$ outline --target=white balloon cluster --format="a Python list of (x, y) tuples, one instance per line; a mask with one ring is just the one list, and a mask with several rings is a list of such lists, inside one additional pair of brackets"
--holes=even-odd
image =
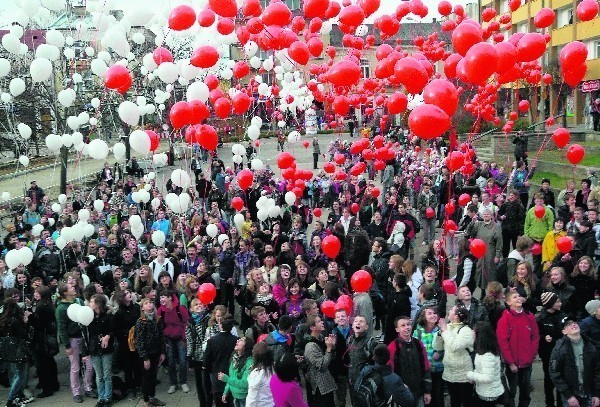
[(161, 167), (167, 165), (168, 161), (168, 157), (166, 153), (160, 153), (158, 154), (154, 154), (152, 158), (153, 162), (153, 164), (157, 167)]
[(165, 198), (165, 202), (175, 213), (180, 214), (185, 213), (188, 209), (191, 202), (190, 194), (184, 192), (178, 195), (173, 193), (166, 194)]
[(87, 326), (93, 321), (94, 317), (94, 313), (92, 309), (88, 306), (83, 306), (77, 303), (72, 303), (67, 309), (67, 316), (74, 322)]
[(133, 236), (137, 239), (138, 239), (143, 235), (144, 231), (144, 226), (139, 215), (133, 215), (129, 218), (129, 222)]
[[(280, 102), (279, 109), (283, 112), (287, 110), (294, 114), (299, 110), (306, 110), (311, 106), (314, 100), (314, 97), (306, 85), (299, 71), (279, 73), (275, 76), (280, 82)], [(293, 100), (289, 103), (285, 102), (291, 95)]]
[(5, 258), (5, 262), (8, 268), (14, 270), (20, 265), (27, 266), (32, 262), (33, 258), (33, 253), (31, 249), (27, 247), (24, 247), (20, 249), (13, 249), (7, 252)]
[(260, 221), (266, 221), (269, 217), (276, 218), (281, 215), (281, 210), (279, 206), (277, 206), (275, 200), (272, 198), (268, 198), (265, 196), (261, 196), (258, 200), (256, 204), (258, 211), (257, 216)]

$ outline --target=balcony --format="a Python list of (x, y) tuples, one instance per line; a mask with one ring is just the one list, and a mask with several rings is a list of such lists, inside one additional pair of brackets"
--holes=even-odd
[(552, 35), (551, 44), (553, 46), (558, 46), (563, 45), (574, 40), (574, 36), (573, 25), (569, 23), (569, 25), (551, 31), (551, 37)]
[(587, 60), (588, 69), (586, 75), (584, 79), (585, 80), (589, 80), (600, 79), (600, 58), (596, 58), (598, 59)]
[(576, 26), (577, 36), (577, 40), (585, 40), (591, 38), (597, 37), (600, 32), (600, 18), (596, 17), (595, 19), (589, 21), (583, 22), (578, 22)]

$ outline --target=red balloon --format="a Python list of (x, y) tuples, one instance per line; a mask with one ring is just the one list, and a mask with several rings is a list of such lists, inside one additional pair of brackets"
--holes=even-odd
[(194, 10), (191, 6), (185, 5), (181, 5), (172, 9), (169, 16), (168, 20), (168, 24), (169, 28), (175, 31), (180, 31), (185, 30), (189, 28), (193, 25), (196, 20), (196, 14)]
[(453, 215), (456, 209), (455, 205), (451, 202), (450, 202), (446, 204), (445, 205), (445, 214), (446, 216), (450, 216)]
[(453, 220), (446, 220), (443, 225), (446, 233), (452, 232), (456, 232), (458, 230), (458, 226), (456, 224)]
[(156, 64), (159, 65), (164, 62), (173, 62), (173, 57), (170, 51), (167, 49), (163, 47), (159, 47), (154, 50), (153, 55), (153, 59)]
[(585, 63), (588, 55), (588, 51), (586, 45), (579, 41), (572, 41), (564, 46), (559, 55), (559, 59), (562, 69), (571, 69), (577, 66), (580, 66)]
[(525, 100), (521, 100), (518, 105), (518, 107), (519, 111), (524, 112), (524, 113), (528, 111), (530, 107), (530, 105), (529, 101)]
[(293, 155), (291, 153), (287, 152), (281, 152), (278, 157), (277, 159), (278, 167), (283, 170), (288, 168), (291, 167), (295, 160)]
[(453, 172), (460, 169), (464, 164), (465, 160), (464, 154), (462, 152), (458, 151), (452, 151), (449, 156), (446, 162), (446, 164), (448, 168), (451, 172)]
[(452, 34), (452, 44), (457, 53), (463, 56), (465, 56), (468, 50), (474, 45), (482, 41), (482, 32), (480, 27), (474, 24), (467, 23), (463, 20), (454, 30)]
[(323, 19), (330, 4), (329, 0), (305, 0), (303, 6), (303, 13), (305, 18), (310, 19), (318, 17)]
[(570, 238), (566, 236), (561, 236), (563, 237), (558, 238), (556, 244), (559, 251), (564, 254), (569, 253), (572, 249), (572, 242)]
[(246, 169), (241, 171), (237, 174), (238, 184), (242, 190), (246, 190), (252, 185), (254, 177), (254, 175), (251, 170)]
[(378, 198), (380, 196), (381, 192), (379, 188), (375, 187), (371, 189), (371, 194), (374, 198)]
[(146, 133), (150, 139), (151, 143), (150, 151), (154, 152), (158, 147), (160, 142), (159, 136), (153, 131), (151, 130), (145, 130)]
[(242, 198), (238, 197), (234, 197), (231, 202), (231, 206), (238, 211), (241, 211), (244, 206), (244, 202)]
[(243, 114), (249, 110), (252, 100), (245, 92), (241, 92), (234, 96), (232, 100), (233, 114)]
[(534, 18), (534, 25), (538, 28), (543, 29), (541, 28), (546, 28), (550, 26), (554, 23), (555, 17), (555, 13), (553, 9), (549, 8), (541, 8), (536, 14)]
[(285, 3), (281, 2), (271, 2), (264, 10), (262, 14), (262, 19), (265, 25), (269, 26), (273, 25), (281, 27), (289, 25), (292, 19), (292, 14), (288, 7)]
[(310, 54), (314, 57), (318, 57), (322, 54), (324, 47), (324, 45), (321, 39), (317, 37), (312, 37), (307, 43)]
[(426, 209), (426, 217), (429, 219), (433, 219), (435, 216), (435, 210), (432, 208), (430, 207)]
[(445, 1), (441, 1), (438, 5), (438, 11), (440, 15), (444, 16), (448, 16), (452, 11), (452, 6), (449, 1), (443, 0)]
[(434, 138), (439, 137), (447, 131), (451, 123), (449, 116), (440, 107), (429, 104), (422, 104), (411, 111), (409, 115), (408, 122), (410, 130), (418, 137), (428, 140)]
[(288, 49), (288, 54), (292, 60), (301, 65), (306, 65), (310, 58), (310, 52), (307, 44), (301, 41), (294, 41)]
[(199, 286), (197, 297), (204, 306), (211, 304), (216, 297), (216, 290), (215, 286), (211, 283), (204, 283)]
[(599, 6), (596, 0), (583, 0), (577, 5), (576, 12), (578, 18), (582, 21), (589, 21), (595, 18), (598, 14), (599, 10)]
[(496, 71), (498, 56), (496, 49), (491, 43), (482, 42), (473, 45), (467, 52), (463, 59), (464, 63), (464, 69), (470, 83), (475, 84), (484, 84), (490, 76)]
[(553, 133), (552, 138), (555, 144), (558, 148), (563, 148), (569, 143), (570, 139), (570, 132), (566, 129), (562, 127), (556, 129)]
[(360, 205), (359, 207), (358, 203), (352, 203), (351, 207), (350, 208), (352, 213), (356, 215), (359, 211), (360, 209)]
[(445, 279), (442, 283), (442, 287), (445, 292), (449, 295), (455, 295), (457, 291), (457, 287), (455, 281), (449, 279)]
[(338, 18), (339, 18), (339, 22), (350, 27), (357, 27), (363, 23), (365, 16), (365, 14), (363, 10), (360, 6), (356, 5), (350, 5), (343, 8), (340, 12)]
[(572, 144), (567, 150), (566, 156), (570, 163), (576, 165), (580, 163), (584, 157), (585, 153), (585, 152), (582, 146), (578, 144)]
[(262, 12), (262, 8), (260, 4), (259, 0), (246, 0), (243, 5), (242, 7), (242, 11), (245, 17), (258, 17), (260, 16)]
[(356, 292), (362, 292), (364, 293), (369, 292), (372, 284), (372, 277), (368, 271), (364, 270), (357, 270), (352, 276), (350, 281), (352, 289)]
[(389, 114), (398, 114), (403, 113), (406, 109), (408, 104), (408, 100), (405, 94), (400, 91), (395, 92), (387, 98), (386, 104)]
[(212, 46), (205, 45), (207, 46), (201, 46), (195, 49), (190, 59), (190, 64), (197, 67), (202, 68), (210, 68), (214, 66), (218, 62), (219, 56), (218, 51)]
[(435, 79), (426, 85), (423, 91), (423, 98), (425, 103), (436, 105), (446, 112), (448, 116), (452, 116), (456, 111), (458, 104), (458, 92), (455, 86), (447, 80), (443, 79)]
[(322, 314), (329, 318), (335, 318), (336, 307), (336, 303), (334, 301), (330, 300), (326, 300), (322, 302), (321, 307)]
[(583, 64), (576, 66), (570, 67), (572, 68), (561, 67), (561, 74), (563, 79), (565, 83), (574, 88), (578, 85), (585, 76), (587, 71), (587, 66), (584, 62)]
[(546, 50), (546, 41), (543, 35), (539, 33), (527, 33), (517, 42), (517, 60), (521, 62), (527, 62), (534, 61), (541, 57)]
[(218, 21), (216, 27), (218, 32), (222, 35), (228, 35), (234, 32), (235, 28), (235, 24), (232, 18), (225, 18), (221, 17)]
[(327, 173), (331, 174), (335, 172), (335, 165), (333, 164), (334, 163), (328, 162), (324, 164), (324, 171)]
[(314, 210), (313, 208), (313, 213), (315, 217), (320, 218), (322, 216), (322, 212), (321, 208), (315, 208)]
[(487, 250), (487, 246), (485, 242), (483, 240), (479, 239), (473, 239), (470, 244), (470, 250), (473, 255), (474, 256), (478, 259), (480, 259), (485, 256)]
[(231, 103), (228, 98), (222, 97), (218, 99), (217, 99), (213, 105), (213, 107), (215, 111), (215, 113), (219, 118), (224, 119), (228, 117), (230, 115), (232, 107)]
[(212, 10), (217, 14), (222, 17), (226, 17), (233, 18), (237, 16), (237, 5), (235, 0), (209, 0), (209, 5)]
[(210, 27), (214, 22), (216, 18), (215, 16), (215, 12), (209, 8), (205, 8), (198, 13), (197, 21), (201, 27)]
[(536, 242), (531, 249), (531, 253), (534, 255), (540, 255), (542, 252), (542, 246), (541, 244)]
[(199, 124), (210, 117), (210, 112), (208, 108), (202, 101), (198, 100), (194, 100), (188, 103), (191, 109), (190, 124), (194, 125), (195, 124)]
[(337, 86), (352, 86), (357, 84), (362, 76), (362, 72), (360, 67), (355, 63), (349, 60), (345, 59), (337, 62), (328, 70), (327, 74), (327, 78), (329, 82)]
[(336, 310), (343, 309), (345, 310), (348, 315), (352, 315), (353, 307), (353, 303), (352, 298), (348, 295), (343, 295), (338, 298), (336, 305)]
[(444, 62), (444, 73), (448, 79), (452, 79), (456, 77), (456, 69), (458, 62), (463, 59), (462, 58), (459, 54), (452, 54), (448, 56)]
[(423, 65), (417, 60), (411, 57), (407, 57), (399, 60), (394, 66), (394, 75), (397, 80), (404, 85), (406, 89), (409, 93), (416, 94), (421, 93), (429, 78), (427, 71)]
[(535, 215), (538, 219), (542, 219), (545, 216), (546, 212), (545, 208), (541, 205), (536, 205), (534, 209), (534, 213)]
[(244, 61), (237, 61), (233, 68), (233, 72), (234, 76), (238, 79), (240, 79), (244, 77), (250, 73), (250, 68), (248, 64)]
[(213, 126), (207, 125), (199, 125), (198, 132), (199, 139), (198, 141), (201, 146), (207, 150), (211, 151), (215, 151), (217, 147), (218, 143), (218, 135), (216, 131)]
[(325, 16), (326, 19), (330, 19), (333, 18), (337, 16), (341, 10), (341, 6), (339, 2), (335, 1), (331, 1), (326, 11)]
[(128, 68), (124, 66), (119, 64), (115, 64), (107, 69), (106, 73), (105, 71), (104, 81), (106, 88), (117, 91), (122, 94), (126, 93), (131, 86), (132, 82), (132, 77), (130, 72)]
[(328, 235), (323, 239), (322, 243), (322, 247), (324, 254), (328, 256), (331, 259), (335, 259), (339, 253), (341, 249), (341, 242), (336, 236), (332, 235)]
[(216, 89), (219, 84), (219, 82), (218, 78), (214, 75), (210, 74), (212, 75), (207, 75), (204, 80), (205, 85), (206, 84), (210, 91)]
[(192, 114), (192, 110), (189, 104), (185, 101), (181, 101), (174, 104), (171, 108), (169, 114), (170, 122), (174, 129), (179, 129), (186, 125), (190, 124), (190, 119)]

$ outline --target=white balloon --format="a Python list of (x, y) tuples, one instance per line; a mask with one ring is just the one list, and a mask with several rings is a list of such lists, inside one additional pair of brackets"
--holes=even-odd
[(17, 125), (17, 129), (20, 135), (23, 139), (28, 139), (31, 137), (32, 131), (30, 127), (26, 124), (24, 123), (20, 123)]
[(155, 179), (156, 175), (156, 173), (154, 172), (149, 172), (147, 175), (149, 180), (151, 180)]
[(256, 158), (251, 160), (251, 168), (255, 171), (259, 171), (263, 169), (264, 169), (264, 163), (258, 158)]
[(63, 227), (60, 233), (60, 235), (67, 243), (72, 241), (74, 238), (75, 233), (73, 232), (72, 227)]
[(62, 146), (63, 144), (62, 139), (60, 135), (52, 134), (48, 134), (45, 139), (46, 145), (51, 151), (55, 151), (59, 150)]
[(263, 122), (261, 117), (257, 116), (254, 116), (251, 120), (251, 125), (253, 125), (259, 128), (260, 129), (262, 125)]
[(141, 199), (139, 190), (134, 192), (132, 192), (131, 197), (132, 201), (136, 203), (140, 203)]
[(299, 142), (301, 139), (301, 134), (297, 131), (293, 131), (288, 134), (288, 141), (293, 144)]
[(138, 239), (142, 236), (144, 232), (144, 228), (143, 225), (139, 225), (135, 226), (131, 226), (131, 231), (133, 235), (136, 239)]
[(2, 193), (2, 199), (5, 201), (9, 201), (11, 197), (10, 193), (5, 191), (5, 192)]
[(81, 223), (76, 223), (71, 229), (74, 241), (78, 242), (82, 241), (85, 235), (85, 229), (83, 224)]
[(210, 224), (206, 226), (206, 231), (207, 235), (213, 238), (214, 238), (217, 236), (218, 232), (218, 227), (214, 224)]
[(21, 42), (20, 42), (18, 37), (12, 33), (8, 33), (3, 35), (2, 40), (2, 46), (9, 52), (13, 54), (18, 54), (20, 50), (21, 46)]
[(237, 143), (232, 146), (232, 153), (235, 155), (242, 155), (242, 156), (246, 154), (246, 150), (245, 147), (238, 143)]
[(113, 154), (114, 154), (116, 158), (123, 157), (125, 157), (126, 153), (126, 148), (125, 144), (121, 142), (117, 142), (113, 147)]
[(0, 58), (0, 78), (4, 77), (9, 74), (11, 67), (10, 61), (9, 60), (4, 58)]
[(67, 196), (64, 194), (60, 194), (58, 197), (58, 202), (62, 205), (64, 205), (67, 201)]
[(190, 185), (191, 181), (191, 179), (188, 173), (181, 169), (177, 169), (172, 172), (171, 176), (171, 180), (173, 184), (182, 188), (185, 189)]
[(258, 210), (257, 214), (257, 218), (261, 221), (263, 221), (263, 222), (268, 219), (269, 215), (269, 212), (266, 210)]
[(103, 77), (108, 69), (107, 63), (103, 60), (99, 58), (96, 58), (91, 61), (90, 67), (92, 71), (95, 75), (99, 77)]
[(247, 130), (248, 138), (253, 141), (258, 139), (260, 136), (260, 128), (256, 126), (252, 125), (250, 125)]
[(205, 102), (208, 100), (210, 92), (207, 85), (202, 82), (198, 81), (189, 85), (186, 92), (186, 97), (188, 102), (195, 100), (199, 100)]
[(280, 216), (281, 212), (281, 211), (279, 206), (274, 206), (270, 208), (268, 212), (269, 212), (269, 216), (272, 218), (276, 218)]
[(235, 155), (232, 157), (232, 161), (236, 164), (241, 164), (243, 161), (243, 157), (239, 155)]
[(273, 59), (271, 58), (267, 58), (263, 63), (263, 68), (267, 71), (268, 71), (272, 70), (274, 66)]
[(140, 118), (140, 114), (138, 106), (134, 103), (130, 101), (124, 101), (119, 105), (118, 112), (119, 116), (123, 122), (132, 126), (136, 126), (138, 123)]
[(153, 244), (160, 247), (164, 245), (166, 238), (164, 232), (160, 230), (158, 230), (153, 232), (151, 237), (152, 239)]
[(155, 70), (160, 80), (168, 84), (174, 83), (178, 79), (179, 75), (178, 70), (176, 65), (171, 62), (164, 62)]
[(5, 103), (9, 103), (12, 101), (12, 97), (9, 93), (5, 92), (1, 92), (3, 93), (0, 96), (0, 100)]
[(145, 156), (150, 152), (151, 142), (149, 137), (147, 133), (141, 130), (136, 130), (131, 133), (129, 140), (129, 144), (136, 152)]
[[(89, 276), (88, 278), (87, 274), (81, 274), (81, 276), (83, 283), (84, 287), (87, 287), (89, 285), (90, 281)], [(90, 255), (89, 258), (95, 257)]]
[(234, 223), (239, 232), (241, 233), (242, 224), (244, 223), (244, 215), (241, 214), (241, 213), (237, 213), (239, 214), (234, 215)]
[(67, 117), (67, 126), (71, 129), (75, 131), (76, 130), (80, 127), (80, 123), (77, 117), (78, 116), (71, 116)]
[(32, 227), (32, 235), (38, 237), (36, 236), (40, 236), (41, 233), (44, 229), (43, 225), (39, 224), (37, 224)]
[(105, 141), (100, 139), (94, 139), (89, 143), (88, 148), (89, 153), (91, 158), (98, 160), (105, 160), (109, 153), (109, 148)]
[(287, 191), (285, 195), (285, 201), (287, 204), (291, 206), (292, 205), (295, 203), (297, 198), (294, 192), (290, 191)]
[(262, 61), (256, 56), (252, 56), (249, 62), (251, 67), (255, 69), (259, 69), (261, 67)]
[(87, 222), (88, 221), (90, 217), (90, 214), (89, 210), (84, 208), (78, 211), (78, 219), (83, 222)]
[(19, 250), (13, 249), (6, 253), (5, 260), (6, 266), (10, 269), (14, 269), (18, 267), (20, 263), (20, 257), (18, 251)]
[(99, 200), (95, 200), (93, 205), (95, 210), (98, 212), (100, 212), (104, 210), (104, 202), (105, 201), (97, 199)]
[[(9, 86), (9, 90), (11, 94), (15, 97), (19, 96), (20, 95), (25, 91), (26, 87), (25, 81), (23, 79), (19, 78), (14, 78), (10, 81)], [(4, 36), (9, 35), (8, 33)]]
[(95, 229), (94, 225), (90, 224), (86, 224), (84, 227), (84, 231), (85, 237), (90, 237), (95, 233)]
[(129, 222), (132, 227), (135, 226), (140, 226), (142, 225), (141, 218), (139, 215), (133, 215), (129, 218)]
[(28, 157), (23, 155), (19, 157), (19, 162), (25, 167), (29, 166), (30, 161)]
[(25, 266), (29, 265), (33, 259), (33, 251), (28, 247), (22, 247), (22, 248), (18, 250), (18, 255), (20, 260), (20, 264), (22, 264)]
[(67, 307), (67, 316), (74, 322), (79, 323), (78, 317), (79, 313), (79, 310), (83, 307), (79, 304), (77, 303), (73, 303)]
[(279, 128), (285, 128), (286, 124), (286, 122), (282, 120), (280, 122), (279, 120), (277, 124)]
[(36, 58), (31, 62), (30, 67), (30, 71), (32, 82), (42, 82), (46, 80), (51, 77), (52, 71), (52, 63), (48, 59), (44, 58)]
[(77, 311), (77, 315), (76, 317), (79, 323), (85, 326), (87, 326), (93, 321), (94, 317), (94, 311), (88, 306), (81, 306)]
[(145, 38), (144, 34), (140, 32), (136, 32), (131, 37), (133, 42), (139, 45), (143, 44), (145, 42)]
[(161, 200), (158, 198), (153, 198), (151, 202), (151, 206), (155, 211), (161, 204)]
[[(48, 218), (48, 223), (51, 227), (52, 226), (56, 223), (55, 222), (54, 218)], [(57, 238), (57, 247), (58, 245), (58, 239), (61, 237)]]
[(270, 90), (269, 86), (265, 83), (261, 83), (258, 87), (258, 91), (259, 95), (264, 96), (268, 96), (270, 92)]
[(244, 46), (244, 50), (246, 54), (247, 57), (253, 57), (256, 53), (258, 50), (258, 46), (256, 42), (252, 41), (248, 41)]
[(75, 51), (71, 48), (64, 48), (63, 50), (63, 54), (67, 60), (74, 59), (75, 57)]
[(35, 54), (36, 58), (46, 58), (52, 61), (56, 61), (60, 59), (60, 50), (57, 46), (49, 44), (41, 44), (35, 49)]
[(64, 107), (71, 107), (74, 102), (76, 98), (76, 94), (74, 90), (70, 88), (66, 89), (64, 89), (59, 92), (57, 98), (60, 104)]

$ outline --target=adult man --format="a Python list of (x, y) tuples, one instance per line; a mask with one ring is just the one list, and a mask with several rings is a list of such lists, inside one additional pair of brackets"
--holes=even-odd
[(219, 264), (219, 274), (221, 281), (221, 286), (222, 304), (227, 307), (231, 315), (234, 315), (235, 309), (234, 292), (233, 277), (235, 266), (235, 254), (232, 249), (229, 239), (224, 239), (221, 244), (220, 250), (217, 257)]
[(372, 240), (378, 237), (384, 238), (386, 235), (385, 225), (382, 220), (381, 212), (377, 210), (373, 215), (371, 223), (368, 224), (366, 228), (367, 233)]
[(590, 315), (580, 321), (579, 325), (582, 333), (583, 334), (589, 337), (596, 342), (600, 341), (600, 300), (589, 300), (585, 306), (585, 310)]
[(185, 259), (181, 261), (181, 265), (180, 274), (185, 274), (185, 273), (189, 274), (196, 275), (198, 266), (202, 261), (197, 255), (197, 249), (194, 245), (187, 248), (187, 255)]
[(584, 220), (579, 224), (578, 233), (576, 234), (576, 238), (577, 246), (580, 248), (582, 256), (588, 256), (593, 259), (595, 258), (595, 254), (597, 247), (596, 237), (595, 236), (592, 223), (588, 220)]
[[(435, 213), (438, 204), (436, 195), (431, 192), (431, 184), (424, 184), (421, 191), (418, 196), (417, 201), (417, 209), (420, 215), (421, 221), (423, 224), (423, 245), (428, 245), (435, 239), (435, 220), (436, 218)], [(432, 213), (432, 215), (428, 216), (428, 212)]]
[(157, 312), (161, 319), (164, 325), (164, 334), (166, 341), (167, 356), (170, 385), (168, 391), (169, 395), (174, 393), (178, 384), (181, 386), (182, 391), (186, 393), (190, 390), (187, 384), (187, 364), (186, 353), (185, 332), (189, 316), (187, 309), (179, 304), (174, 297), (174, 293), (169, 290), (163, 290), (160, 295), (160, 306)]
[[(556, 202), (554, 192), (550, 188), (550, 180), (547, 178), (543, 178), (541, 182), (541, 189), (537, 192), (542, 194), (544, 199), (544, 205), (549, 206), (554, 210), (556, 210)], [(534, 203), (532, 201), (532, 206)]]
[(405, 238), (405, 242), (401, 249), (400, 255), (405, 259), (409, 259), (409, 249), (412, 245), (412, 241), (415, 239), (417, 231), (416, 228), (418, 222), (413, 215), (412, 215), (407, 211), (405, 203), (398, 203), (398, 220), (402, 221), (405, 225), (405, 229), (404, 234)]
[(426, 349), (420, 341), (411, 335), (412, 330), (411, 319), (407, 316), (399, 316), (395, 322), (398, 338), (388, 345), (388, 349), (390, 352), (390, 359), (388, 363), (391, 366), (394, 373), (398, 374), (404, 383), (410, 390), (416, 402), (416, 406), (421, 407), (431, 402), (431, 391), (432, 387), (431, 376), (431, 367), (427, 357)]
[(513, 248), (515, 248), (517, 239), (522, 233), (525, 221), (526, 211), (519, 198), (517, 190), (511, 190), (507, 197), (507, 199), (500, 207), (498, 213), (498, 219), (501, 223), (503, 246), (502, 257), (507, 257), (510, 251), (511, 243)]
[[(272, 331), (265, 340), (265, 343), (272, 349), (275, 361), (278, 361), (282, 356), (285, 353), (293, 354), (293, 351), (291, 330), (293, 326), (293, 319), (288, 315), (284, 315), (280, 317), (277, 330)], [(303, 360), (303, 355), (295, 357), (299, 360)]]
[(169, 235), (171, 224), (169, 220), (165, 218), (165, 214), (164, 210), (160, 209), (157, 214), (157, 218), (155, 222), (153, 223), (151, 227), (151, 231), (155, 231), (159, 230), (163, 232), (165, 234), (165, 238), (168, 240), (169, 239)]
[(330, 370), (338, 386), (336, 393), (336, 407), (346, 407), (349, 380), (348, 369), (349, 362), (348, 347), (347, 341), (353, 333), (351, 328), (346, 310), (342, 308), (335, 311), (335, 326), (332, 333), (336, 335), (336, 340), (335, 355), (330, 364)]
[(225, 382), (218, 380), (218, 373), (229, 373), (229, 363), (235, 347), (238, 338), (230, 332), (235, 324), (234, 318), (225, 318), (221, 324), (221, 329), (219, 333), (212, 337), (207, 342), (206, 349), (204, 355), (203, 368), (209, 371), (213, 393), (214, 404), (218, 407), (226, 407), (229, 405), (223, 402), (222, 398), (225, 387)]
[(320, 146), (318, 142), (318, 138), (315, 136), (313, 139), (312, 143), (313, 151), (313, 165), (314, 169), (318, 169), (318, 158), (321, 152), (320, 150)]
[(46, 238), (44, 247), (38, 252), (36, 262), (35, 264), (39, 267), (39, 272), (35, 275), (42, 277), (46, 283), (55, 278), (58, 280), (62, 275), (64, 271), (60, 256), (61, 251), (56, 247), (53, 239), (50, 236)]
[(369, 321), (364, 315), (355, 315), (352, 327), (353, 331), (348, 340), (348, 346), (347, 350), (349, 358), (348, 373), (350, 387), (351, 401), (353, 398), (354, 387), (357, 378), (362, 369), (372, 360), (372, 353), (375, 343), (369, 331)]
[(530, 186), (529, 179), (534, 176), (535, 168), (535, 164), (532, 164), (532, 168), (528, 170), (527, 166), (525, 161), (517, 161), (515, 169), (513, 173), (512, 184), (519, 193), (520, 200), (525, 208), (527, 208), (529, 201), (529, 194)]
[(207, 211), (207, 205), (208, 197), (212, 188), (212, 184), (210, 180), (207, 180), (203, 172), (201, 170), (197, 175), (196, 189), (199, 197), (199, 201), (201, 209), (203, 213)]
[(27, 191), (26, 196), (31, 199), (31, 202), (37, 206), (41, 204), (42, 203), (42, 199), (45, 195), (44, 191), (38, 186), (35, 180), (34, 180), (30, 182), (30, 187)]
[(351, 227), (344, 241), (344, 247), (346, 255), (345, 257), (346, 261), (346, 278), (349, 280), (354, 272), (360, 269), (361, 266), (368, 263), (369, 259), (369, 238), (365, 230), (361, 226), (359, 221), (356, 219), (354, 223)]
[(597, 348), (591, 340), (582, 336), (578, 323), (571, 318), (565, 317), (562, 322), (562, 332), (565, 336), (557, 342), (552, 352), (550, 362), (550, 375), (555, 386), (560, 394), (565, 406), (573, 407), (578, 406), (589, 406), (596, 407), (600, 406), (600, 356)]
[(334, 405), (334, 394), (337, 389), (337, 386), (328, 368), (333, 358), (333, 352), (336, 342), (336, 337), (333, 333), (323, 338), (325, 327), (323, 320), (319, 316), (311, 315), (307, 319), (307, 324), (310, 334), (306, 339), (306, 344), (303, 355), (307, 365), (306, 382), (306, 389), (308, 401), (310, 406), (315, 406), (322, 407)]
[(467, 235), (473, 238), (481, 239), (486, 243), (487, 247), (485, 255), (477, 261), (475, 279), (476, 284), (482, 291), (482, 296), (484, 295), (488, 282), (496, 280), (495, 271), (495, 266), (500, 260), (502, 256), (502, 236), (500, 226), (492, 220), (492, 214), (490, 210), (483, 211), (483, 220), (471, 223), (467, 229)]
[(383, 238), (379, 237), (374, 239), (371, 246), (372, 258), (370, 265), (373, 269), (378, 290), (385, 298), (388, 288), (388, 280), (389, 262), (390, 254), (387, 250), (387, 243)]

